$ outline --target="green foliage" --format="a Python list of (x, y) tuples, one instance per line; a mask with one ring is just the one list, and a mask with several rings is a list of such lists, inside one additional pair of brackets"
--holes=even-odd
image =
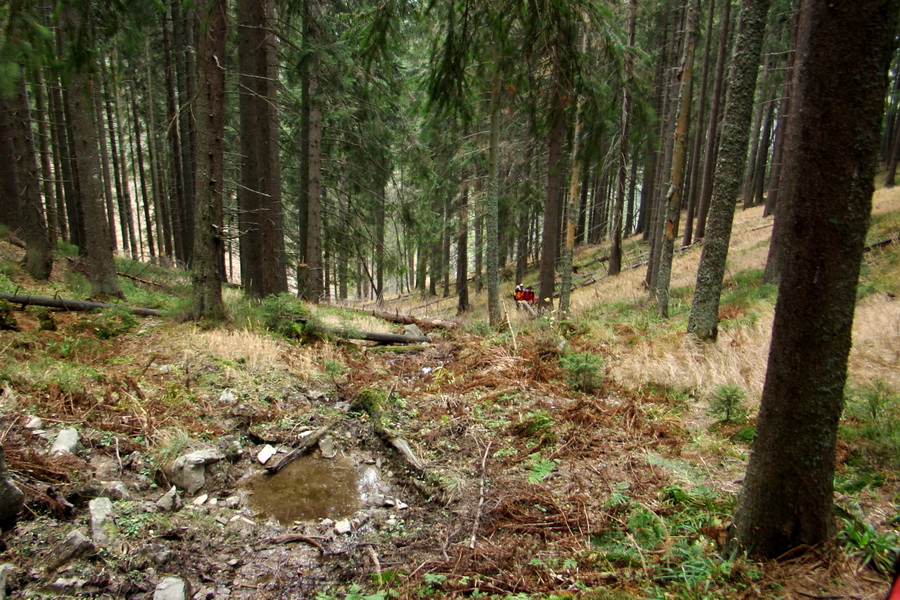
[(883, 530), (879, 531), (870, 523), (854, 514), (842, 519), (842, 526), (838, 534), (838, 540), (843, 544), (845, 552), (860, 559), (862, 563), (884, 574), (892, 573), (893, 555), (894, 551), (900, 542), (900, 537), (892, 531)]
[(605, 375), (605, 363), (602, 357), (591, 352), (577, 352), (564, 355), (559, 360), (560, 367), (567, 372), (567, 382), (579, 391), (590, 392), (594, 391), (602, 386)]
[(544, 459), (538, 452), (529, 456), (529, 472), (527, 480), (530, 484), (535, 484), (539, 483), (548, 477), (555, 469), (559, 461), (555, 459)]
[(734, 384), (725, 384), (717, 388), (711, 395), (709, 399), (710, 406), (709, 411), (710, 415), (718, 418), (721, 422), (728, 423), (737, 423), (746, 420), (748, 414), (748, 410), (743, 403), (747, 396), (746, 392), (741, 386)]
[(98, 338), (106, 340), (117, 337), (132, 330), (137, 324), (137, 320), (134, 314), (124, 309), (110, 309), (101, 313), (95, 320), (94, 331)]
[(523, 420), (517, 425), (517, 429), (521, 434), (536, 437), (553, 440), (555, 436), (553, 429), (556, 423), (546, 410), (541, 409), (536, 411), (528, 412)]
[(303, 336), (305, 324), (310, 320), (310, 314), (308, 308), (299, 300), (289, 294), (284, 293), (270, 296), (261, 303), (261, 312), (263, 324), (267, 329), (281, 336), (291, 339), (296, 339)]
[(12, 307), (8, 301), (4, 300), (0, 300), (0, 330), (14, 331), (18, 331), (19, 329), (18, 325), (12, 313)]
[(844, 424), (841, 430), (844, 437), (862, 439), (868, 451), (894, 467), (900, 466), (900, 394), (884, 381), (876, 380), (857, 388), (847, 388)]
[(358, 394), (349, 407), (350, 412), (365, 413), (375, 420), (379, 419), (386, 403), (386, 392), (373, 388), (364, 388)]

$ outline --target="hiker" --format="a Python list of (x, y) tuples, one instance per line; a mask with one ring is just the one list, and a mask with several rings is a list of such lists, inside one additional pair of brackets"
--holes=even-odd
[(523, 295), (523, 300), (526, 304), (530, 305), (534, 305), (536, 302), (535, 294), (532, 287), (529, 286), (525, 288)]
[(525, 298), (525, 291), (522, 284), (520, 283), (515, 286), (514, 294), (513, 294), (516, 306), (516, 310), (521, 310), (521, 304)]

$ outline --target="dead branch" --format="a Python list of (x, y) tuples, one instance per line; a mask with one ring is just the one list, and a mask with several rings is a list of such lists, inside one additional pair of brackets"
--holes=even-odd
[(267, 471), (273, 474), (279, 471), (292, 461), (308, 453), (317, 445), (319, 441), (338, 421), (334, 420), (324, 425), (304, 438), (299, 445), (288, 453), (274, 464), (266, 467)]
[(287, 535), (270, 539), (270, 542), (274, 544), (285, 544), (297, 542), (302, 542), (314, 546), (322, 554), (326, 553), (324, 548), (321, 544), (311, 537), (299, 534), (289, 534)]
[(477, 533), (479, 527), (485, 501), (486, 462), (491, 448), (492, 440), (488, 442), (481, 464), (481, 470), (480, 493), (479, 502), (476, 513), (469, 545), (469, 548), (474, 550), (475, 548)]
[(365, 312), (375, 317), (396, 323), (405, 324), (414, 324), (421, 327), (431, 328), (432, 327), (447, 329), (452, 329), (458, 326), (457, 322), (444, 319), (435, 319), (415, 317), (394, 312), (371, 310), (366, 310)]
[(42, 297), (23, 295), (4, 293), (0, 293), (0, 300), (6, 300), (14, 304), (19, 304), (23, 306), (32, 305), (59, 308), (72, 311), (88, 311), (96, 309), (109, 309), (120, 308), (128, 311), (134, 314), (145, 316), (161, 316), (162, 312), (158, 309), (129, 307), (121, 305), (85, 301), (69, 300), (58, 298)]
[(900, 241), (900, 235), (892, 237), (864, 246), (864, 252), (868, 252), (873, 249), (882, 247), (887, 246), (895, 242)]

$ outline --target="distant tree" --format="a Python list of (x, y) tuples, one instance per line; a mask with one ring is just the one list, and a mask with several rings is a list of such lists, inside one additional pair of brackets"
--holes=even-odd
[(735, 517), (731, 542), (763, 557), (775, 557), (797, 547), (813, 547), (829, 539), (835, 531), (833, 487), (837, 430), (842, 408), (859, 272), (871, 208), (880, 126), (900, 2), (896, 0), (861, 0), (851, 3), (802, 2), (794, 81), (792, 122), (786, 141), (783, 198), (784, 242), (791, 251), (783, 257), (780, 291), (776, 305), (770, 353), (755, 439)]

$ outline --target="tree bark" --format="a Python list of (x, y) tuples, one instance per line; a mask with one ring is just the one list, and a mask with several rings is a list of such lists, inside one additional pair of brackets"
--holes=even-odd
[[(319, 96), (319, 73), (320, 69), (317, 58), (313, 56), (308, 67), (308, 90), (309, 116), (307, 160), (308, 170), (306, 249), (305, 289), (302, 295), (309, 301), (318, 302), (322, 295), (322, 234), (321, 219), (322, 203), (321, 160), (322, 114)], [(304, 25), (306, 36), (311, 47), (315, 47), (321, 35), (320, 19), (323, 7), (319, 0), (306, 0)]]
[(748, 137), (762, 43), (765, 30), (769, 0), (743, 0), (740, 21), (730, 73), (723, 128), (723, 139), (717, 162), (709, 216), (709, 229), (706, 233), (697, 274), (694, 296), (688, 324), (688, 331), (703, 340), (714, 340), (717, 334), (719, 304), (735, 209), (747, 160)]
[(697, 204), (697, 218), (694, 238), (699, 240), (705, 237), (706, 222), (713, 186), (713, 177), (718, 151), (718, 135), (719, 117), (725, 80), (725, 67), (727, 60), (727, 42), (729, 35), (730, 13), (731, 1), (724, 2), (717, 52), (716, 66), (707, 132), (700, 189), (700, 194)]
[(273, 0), (240, 0), (237, 5), (240, 82), (240, 110), (241, 182), (237, 194), (239, 217), (241, 272), (242, 287), (251, 297), (263, 298), (269, 295), (288, 292), (284, 245), (284, 221), (282, 205), (279, 160), (277, 98), (278, 73), (275, 52), (275, 6)]
[(792, 251), (784, 260), (780, 291), (776, 305), (770, 353), (756, 435), (734, 521), (731, 543), (748, 548), (753, 554), (772, 558), (798, 547), (814, 547), (830, 539), (835, 530), (833, 487), (837, 430), (842, 409), (856, 293), (865, 236), (869, 221), (880, 126), (898, 12), (898, 0), (859, 0), (853, 3), (802, 3), (797, 51), (793, 121), (788, 135), (784, 176), (789, 179), (785, 201), (785, 242)]
[(457, 253), (456, 276), (457, 314), (462, 315), (470, 309), (468, 282), (468, 205), (469, 201), (468, 194), (468, 180), (463, 182), (459, 200), (458, 213)]
[(489, 151), (488, 160), (488, 189), (485, 216), (485, 265), (488, 294), (488, 310), (490, 326), (496, 328), (501, 322), (502, 316), (499, 295), (499, 206), (500, 187), (498, 170), (499, 152), (501, 62), (502, 57), (498, 45), (493, 52), (493, 70), (491, 82)]
[(565, 76), (561, 65), (554, 64), (554, 88), (550, 119), (551, 128), (548, 143), (548, 155), (546, 188), (543, 217), (543, 231), (539, 277), (539, 285), (538, 306), (541, 311), (552, 310), (555, 291), (555, 281), (559, 242), (559, 218), (561, 198), (561, 184), (564, 167), (563, 147), (565, 140), (565, 97), (566, 93), (563, 80)]
[(226, 0), (199, 0), (196, 4), (197, 24), (196, 38), (197, 42), (198, 94), (190, 111), (196, 120), (194, 127), (197, 147), (196, 170), (195, 228), (192, 267), (192, 318), (222, 318), (225, 312), (222, 296), (219, 262), (223, 238), (218, 226), (221, 221), (223, 196), (224, 88), (225, 78), (224, 67), (226, 28)]

